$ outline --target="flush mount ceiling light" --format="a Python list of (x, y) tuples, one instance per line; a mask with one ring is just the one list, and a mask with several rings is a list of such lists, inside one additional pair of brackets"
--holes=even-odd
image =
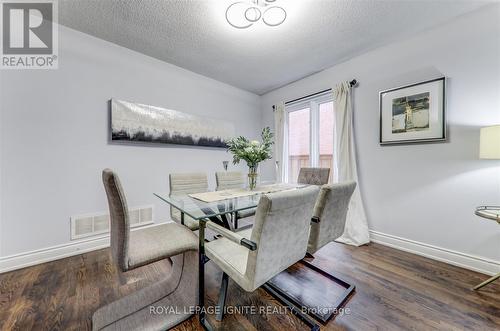
[(234, 27), (240, 29), (248, 28), (260, 20), (269, 26), (277, 26), (281, 24), (286, 20), (287, 14), (283, 8), (274, 4), (277, 0), (250, 0), (246, 1), (241, 1), (231, 4), (226, 11), (226, 19), (229, 24)]

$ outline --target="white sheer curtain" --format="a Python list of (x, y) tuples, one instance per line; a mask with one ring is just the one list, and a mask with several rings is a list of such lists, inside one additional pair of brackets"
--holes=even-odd
[(344, 82), (337, 85), (333, 90), (335, 119), (334, 146), (334, 161), (336, 165), (336, 178), (338, 182), (351, 181), (356, 181), (357, 185), (350, 202), (344, 234), (335, 241), (357, 246), (365, 244), (370, 241), (366, 216), (360, 192), (360, 184), (358, 180), (356, 154), (353, 130), (352, 89), (349, 82)]
[(275, 131), (274, 129), (275, 137), (275, 150), (276, 172), (276, 182), (284, 182), (285, 178), (284, 179), (283, 163), (285, 159), (283, 153), (284, 155), (284, 145), (285, 141), (284, 137), (285, 133), (285, 102), (281, 102), (274, 106), (274, 115)]

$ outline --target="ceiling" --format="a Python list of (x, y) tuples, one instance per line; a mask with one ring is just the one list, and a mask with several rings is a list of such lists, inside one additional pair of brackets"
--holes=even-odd
[(59, 0), (59, 20), (61, 24), (198, 73), (260, 95), (377, 47), (409, 36), (485, 5), (489, 1), (455, 0), (401, 0), (397, 1), (375, 0), (277, 0), (287, 11), (287, 19), (281, 26), (270, 27), (260, 23), (243, 30), (233, 28), (225, 21), (225, 12), (228, 5), (234, 2), (229, 0)]

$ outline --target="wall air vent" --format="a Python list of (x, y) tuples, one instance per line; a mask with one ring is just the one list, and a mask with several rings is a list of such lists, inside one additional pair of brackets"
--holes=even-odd
[[(109, 234), (110, 218), (108, 213), (102, 212), (103, 213), (98, 213), (75, 216), (70, 217), (71, 240), (75, 240), (93, 236), (104, 235)], [(132, 228), (146, 225), (153, 223), (153, 205), (138, 207), (129, 209), (129, 215), (130, 225)]]

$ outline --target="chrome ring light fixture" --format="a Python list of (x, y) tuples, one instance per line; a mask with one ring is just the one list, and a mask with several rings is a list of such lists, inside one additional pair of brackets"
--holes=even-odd
[(250, 22), (254, 23), (258, 21), (261, 18), (262, 14), (260, 10), (256, 7), (250, 7), (245, 10), (245, 18)]
[(286, 20), (287, 14), (283, 7), (273, 5), (277, 0), (250, 0), (246, 1), (240, 1), (232, 3), (226, 10), (226, 19), (229, 24), (235, 28), (242, 29), (248, 28), (260, 20), (265, 24), (272, 27), (280, 25)]

